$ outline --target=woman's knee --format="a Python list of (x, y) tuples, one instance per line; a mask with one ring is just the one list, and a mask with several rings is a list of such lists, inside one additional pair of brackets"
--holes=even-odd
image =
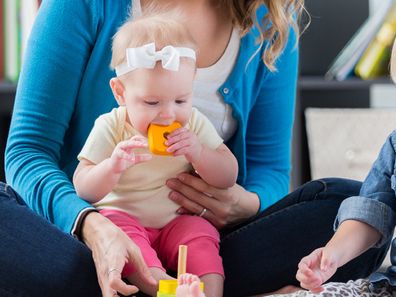
[(16, 191), (9, 185), (3, 182), (0, 182), (0, 199), (11, 200), (14, 202), (17, 202), (17, 204), (23, 205), (27, 205), (26, 204), (24, 201)]
[(362, 184), (362, 182), (356, 180), (341, 178), (324, 178), (311, 181), (303, 185), (298, 189), (289, 195), (298, 195), (300, 201), (309, 201), (321, 199), (340, 199), (342, 200), (348, 197), (358, 195)]
[(350, 196), (354, 196), (359, 194), (362, 184), (362, 182), (360, 181), (350, 179), (342, 178), (324, 178), (317, 180), (317, 181), (322, 183), (324, 187), (324, 192), (338, 193), (349, 197)]

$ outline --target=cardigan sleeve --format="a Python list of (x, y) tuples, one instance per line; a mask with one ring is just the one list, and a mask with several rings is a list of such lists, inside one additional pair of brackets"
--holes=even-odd
[(298, 47), (296, 47), (296, 34), (291, 29), (288, 42), (283, 52), (276, 62), (277, 71), (273, 72), (268, 72), (261, 84), (258, 96), (249, 116), (246, 139), (246, 155), (247, 177), (244, 187), (250, 191), (258, 194), (260, 201), (260, 211), (262, 211), (281, 199), (288, 192), (290, 176), (291, 162), (291, 147), (292, 129), (294, 117), (294, 110), (296, 94), (297, 73), (298, 65)]
[(59, 166), (59, 162), (67, 129), (72, 118), (79, 89), (95, 38), (98, 29), (99, 1), (77, 0), (65, 0), (49, 1), (43, 0), (30, 36), (18, 85), (14, 108), (6, 150), (5, 163), (7, 181), (21, 196), (30, 208), (66, 232), (71, 233), (76, 220), (81, 213), (91, 206), (78, 197), (71, 182)]

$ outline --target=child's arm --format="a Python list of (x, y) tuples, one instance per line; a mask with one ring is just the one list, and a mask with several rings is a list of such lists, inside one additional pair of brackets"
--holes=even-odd
[(236, 159), (226, 145), (222, 144), (216, 149), (211, 149), (200, 143), (197, 136), (192, 132), (185, 128), (180, 128), (170, 134), (165, 144), (168, 146), (168, 152), (172, 152), (174, 156), (185, 155), (186, 159), (191, 163), (202, 179), (213, 186), (220, 188), (227, 188), (233, 186), (236, 182), (238, 170), (238, 164)]
[(114, 150), (110, 157), (97, 164), (95, 164), (85, 159), (81, 160), (73, 176), (73, 182), (78, 195), (85, 200), (91, 203), (94, 203), (99, 201), (111, 191), (118, 182), (122, 173), (130, 167), (134, 165), (151, 159), (151, 154), (135, 154), (132, 149), (139, 148), (143, 148), (147, 147), (147, 140), (141, 136), (135, 136), (130, 139), (119, 143)]
[(381, 236), (379, 231), (367, 224), (359, 221), (351, 220), (345, 220), (339, 227), (334, 235), (324, 248), (320, 248), (314, 251), (309, 255), (303, 258), (299, 263), (296, 277), (302, 287), (311, 291), (317, 293), (323, 290), (321, 285), (329, 279), (336, 271), (340, 267), (347, 263), (367, 250), (380, 240)]

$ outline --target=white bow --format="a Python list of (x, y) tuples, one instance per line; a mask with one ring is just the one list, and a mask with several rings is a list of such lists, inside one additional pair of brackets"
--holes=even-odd
[(120, 76), (136, 69), (141, 68), (145, 68), (150, 69), (154, 68), (157, 61), (162, 61), (162, 68), (173, 71), (179, 71), (180, 57), (185, 57), (193, 59), (195, 62), (196, 56), (194, 49), (183, 47), (174, 47), (170, 45), (163, 47), (160, 51), (156, 51), (155, 43), (150, 43), (139, 47), (126, 49), (126, 56), (127, 62), (119, 65), (115, 67), (116, 75)]

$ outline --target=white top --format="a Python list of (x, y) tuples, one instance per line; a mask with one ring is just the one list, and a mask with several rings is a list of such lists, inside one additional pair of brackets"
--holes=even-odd
[[(191, 171), (192, 167), (184, 156), (173, 157), (169, 156), (154, 155), (151, 160), (131, 167), (122, 174), (119, 181), (110, 193), (93, 205), (98, 209), (113, 209), (123, 211), (137, 218), (144, 227), (159, 228), (163, 227), (177, 216), (176, 211), (180, 206), (168, 198), (170, 190), (165, 184), (167, 179), (174, 177), (181, 172)], [(126, 108), (122, 106), (114, 109), (110, 112), (101, 116), (96, 120), (93, 128), (90, 133), (82, 150), (78, 156), (78, 160), (85, 159), (97, 164), (110, 157), (114, 149), (119, 142), (126, 140), (139, 133), (126, 121), (127, 117)], [(192, 114), (186, 127), (195, 133), (201, 143), (212, 149), (216, 149), (222, 144), (222, 140), (217, 134), (213, 126), (207, 118), (194, 107)], [(133, 151), (149, 153), (148, 149), (136, 149)]]
[(214, 64), (206, 68), (198, 68), (193, 87), (193, 105), (209, 118), (220, 136), (226, 141), (232, 137), (237, 128), (237, 123), (236, 119), (232, 117), (232, 108), (224, 102), (223, 98), (218, 90), (228, 77), (232, 70), (236, 61), (240, 45), (239, 29), (234, 28), (228, 45), (222, 57)]
[[(214, 126), (217, 132), (224, 141), (228, 140), (232, 137), (236, 130), (238, 125), (236, 119), (232, 117), (232, 108), (224, 102), (223, 98), (218, 90), (226, 80), (230, 74), (235, 64), (238, 55), (240, 44), (240, 36), (238, 27), (233, 29), (228, 46), (219, 60), (214, 64), (206, 68), (198, 68), (193, 87), (193, 105), (197, 108), (206, 116), (207, 116)], [(141, 5), (140, 0), (132, 0), (133, 8), (132, 15), (141, 15)]]

